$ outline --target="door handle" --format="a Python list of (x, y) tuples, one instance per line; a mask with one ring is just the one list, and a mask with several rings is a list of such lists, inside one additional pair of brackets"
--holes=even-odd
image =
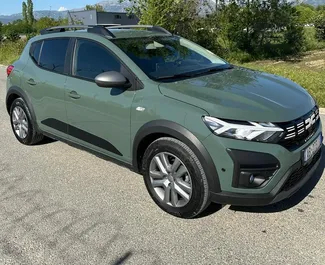
[(69, 93), (69, 97), (73, 98), (74, 99), (79, 99), (81, 96), (75, 91), (70, 91)]
[(37, 86), (37, 82), (33, 81), (35, 80), (31, 78), (26, 81), (29, 85), (35, 86), (36, 84)]

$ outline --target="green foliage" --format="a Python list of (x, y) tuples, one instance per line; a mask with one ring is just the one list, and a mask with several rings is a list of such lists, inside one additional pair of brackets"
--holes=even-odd
[[(195, 24), (198, 19), (197, 13), (198, 1), (196, 0), (187, 0), (185, 5), (185, 0), (129, 0), (134, 4), (128, 11), (129, 13), (133, 13), (140, 18), (140, 23), (143, 24), (159, 25), (174, 33), (181, 33), (184, 37), (188, 37), (192, 35), (197, 28), (196, 24)], [(123, 0), (120, 2), (127, 1), (128, 0)]]
[(26, 44), (26, 41), (22, 40), (20, 40), (16, 42), (11, 42), (7, 41), (0, 43), (0, 63), (6, 65), (12, 64), (14, 61), (18, 59), (24, 48)]
[(310, 24), (312, 24), (314, 21), (317, 14), (317, 13), (314, 7), (310, 5), (302, 4), (297, 6), (296, 5), (297, 12), (298, 10), (299, 18), (299, 23), (303, 25)]
[[(205, 17), (199, 16), (199, 12), (202, 5), (203, 0), (187, 0), (185, 5), (185, 0), (120, 0), (123, 1), (130, 1), (133, 5), (128, 11), (137, 15), (140, 19), (140, 23), (145, 24), (159, 25), (173, 32), (188, 38), (194, 41), (225, 58), (232, 58), (239, 55), (240, 60), (248, 60), (252, 58), (258, 58), (277, 57), (298, 54), (304, 50), (304, 36), (303, 21), (307, 20), (306, 16), (310, 16), (309, 11), (317, 12), (308, 6), (302, 6), (300, 12), (290, 3), (285, 0), (232, 0), (228, 1), (220, 0), (216, 2), (216, 11)], [(211, 6), (210, 11), (215, 9)], [(304, 14), (301, 10), (307, 11)], [(205, 6), (209, 6), (207, 1)]]
[(35, 31), (32, 25), (30, 25), (21, 20), (17, 20), (15, 21), (14, 21), (10, 24), (8, 24), (3, 26), (3, 32), (11, 31), (15, 31), (20, 34), (27, 34), (31, 33)]
[(32, 33), (30, 33), (26, 35), (26, 37), (27, 41), (36, 36), (38, 35), (34, 32)]
[(39, 32), (43, 29), (51, 27), (58, 26), (60, 25), (60, 21), (52, 18), (47, 17), (43, 17), (41, 18), (35, 22), (35, 28), (37, 32)]
[(315, 25), (316, 31), (316, 36), (318, 40), (325, 40), (325, 12), (320, 14), (316, 17), (314, 25)]
[(20, 38), (20, 37), (17, 31), (13, 29), (8, 29), (6, 32), (5, 37), (6, 35), (6, 39), (12, 42), (17, 42)]
[(22, 5), (22, 9), (23, 21), (27, 24), (28, 23), (27, 12), (27, 6), (26, 2), (23, 2)]
[(0, 44), (2, 42), (3, 38), (3, 26), (1, 21), (0, 23)]
[(98, 12), (105, 12), (105, 11), (102, 5), (98, 4), (94, 4), (96, 5), (86, 5), (85, 10), (96, 10)]
[(27, 0), (27, 22), (29, 25), (33, 25), (35, 18), (34, 20), (33, 9), (33, 4), (32, 0)]

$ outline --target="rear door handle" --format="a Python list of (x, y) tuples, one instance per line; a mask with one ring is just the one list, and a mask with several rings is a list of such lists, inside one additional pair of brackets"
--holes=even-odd
[(74, 99), (79, 99), (81, 97), (76, 91), (73, 91), (69, 92), (69, 97), (73, 98)]
[(33, 81), (35, 80), (31, 78), (28, 80), (27, 81), (28, 84), (33, 86), (37, 85), (37, 82)]

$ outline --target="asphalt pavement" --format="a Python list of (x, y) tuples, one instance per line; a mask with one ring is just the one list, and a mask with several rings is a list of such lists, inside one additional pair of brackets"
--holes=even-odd
[[(153, 203), (146, 190), (142, 177), (123, 167), (57, 141), (50, 141), (33, 147), (21, 145), (15, 138), (10, 128), (9, 117), (5, 108), (5, 68), (0, 68), (0, 264), (69, 264), (115, 264), (272, 264), (325, 264), (325, 191), (324, 156), (316, 173), (306, 186), (291, 198), (275, 205), (264, 207), (237, 207), (225, 206), (220, 209), (217, 205), (213, 205), (199, 218), (191, 220), (178, 219), (163, 212)], [(325, 115), (321, 116), (325, 125)]]

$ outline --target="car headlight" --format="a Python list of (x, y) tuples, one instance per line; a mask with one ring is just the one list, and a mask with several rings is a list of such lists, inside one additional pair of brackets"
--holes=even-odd
[(269, 122), (256, 122), (244, 121), (222, 120), (214, 117), (204, 116), (203, 120), (208, 127), (213, 131), (213, 133), (219, 136), (236, 139), (243, 140), (263, 142), (276, 143), (282, 137), (284, 133), (283, 129), (280, 128), (273, 124)]

